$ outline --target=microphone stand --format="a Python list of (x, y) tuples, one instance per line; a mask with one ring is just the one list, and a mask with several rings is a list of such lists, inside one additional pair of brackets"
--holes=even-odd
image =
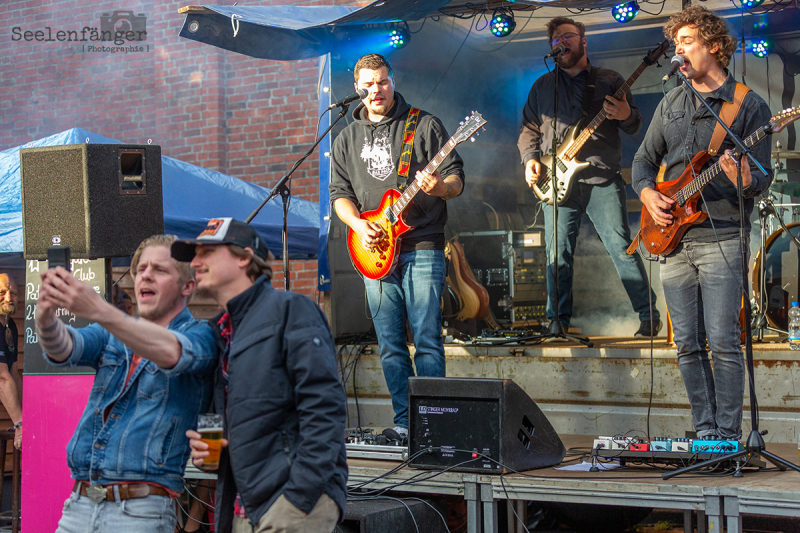
[(271, 191), (267, 198), (245, 219), (245, 223), (249, 224), (266, 204), (273, 198), (280, 194), (282, 199), (282, 212), (283, 218), (282, 239), (283, 261), (284, 287), (286, 291), (290, 291), (289, 263), (288, 240), (288, 219), (289, 201), (291, 196), (291, 192), (288, 183), (294, 171), (298, 168), (339, 121), (342, 118), (348, 113), (350, 103), (341, 104), (341, 110), (335, 121), (319, 136), (308, 150), (277, 183)]
[(548, 268), (548, 273), (554, 280), (554, 316), (544, 334), (532, 337), (531, 340), (545, 340), (549, 338), (560, 338), (582, 343), (588, 347), (593, 347), (593, 343), (586, 337), (568, 334), (560, 322), (559, 313), (560, 304), (559, 281), (558, 274), (559, 270), (558, 247), (558, 199), (557, 176), (558, 166), (560, 162), (557, 156), (558, 140), (557, 122), (558, 110), (558, 86), (560, 71), (560, 65), (556, 56), (554, 62), (555, 79), (554, 86), (554, 109), (552, 122), (553, 126), (552, 153), (552, 163), (550, 171), (552, 202), (553, 200), (553, 235), (552, 246), (553, 258)]
[[(759, 419), (755, 387), (752, 345), (751, 309), (749, 305), (744, 305), (746, 316), (746, 340), (745, 345), (746, 363), (749, 376), (751, 431), (746, 442), (745, 449), (738, 452), (694, 464), (662, 475), (665, 480), (675, 476), (712, 466), (718, 463), (746, 458), (738, 464), (734, 477), (742, 477), (741, 469), (749, 460), (762, 456), (782, 471), (788, 468), (800, 472), (800, 467), (766, 450), (762, 434), (759, 430)], [(748, 283), (748, 264), (747, 260), (748, 244), (744, 229), (744, 200), (742, 176), (742, 161), (750, 159), (764, 176), (769, 175), (761, 164), (752, 156), (751, 151), (743, 142), (720, 118), (682, 73), (678, 72), (678, 76), (715, 119), (724, 129), (733, 142), (740, 157), (736, 159), (737, 175), (737, 189), (739, 204), (740, 228), (739, 232), (741, 257), (743, 297), (745, 302), (749, 302), (747, 291)]]

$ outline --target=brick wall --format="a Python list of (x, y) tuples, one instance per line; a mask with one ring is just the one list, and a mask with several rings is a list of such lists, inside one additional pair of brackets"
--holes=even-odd
[[(162, 146), (162, 154), (266, 186), (274, 184), (314, 140), (317, 115), (317, 59), (288, 62), (255, 59), (178, 37), (184, 18), (177, 9), (192, 3), (187, 0), (167, 1), (157, 0), (80, 2), (76, 0), (13, 0), (0, 3), (0, 39), (7, 53), (0, 55), (0, 151), (77, 126), (123, 142), (144, 143), (149, 139)], [(50, 26), (54, 40), (58, 31), (80, 31), (84, 26), (100, 28), (100, 14), (123, 9), (146, 14), (149, 52), (121, 54), (94, 53), (83, 50), (85, 45), (94, 43), (25, 41), (24, 31), (41, 31), (44, 39)], [(294, 196), (318, 202), (318, 162), (314, 154), (295, 173), (291, 184)], [(316, 284), (316, 261), (291, 261), (292, 289), (313, 296)], [(293, 5), (352, 5), (358, 2), (328, 1), (294, 1)], [(276, 286), (282, 287), (281, 262), (275, 262)], [(284, 4), (288, 2), (262, 0), (261, 5)]]

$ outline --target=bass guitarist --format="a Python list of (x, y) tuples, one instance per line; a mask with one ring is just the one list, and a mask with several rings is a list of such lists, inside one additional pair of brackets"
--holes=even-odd
[[(548, 298), (548, 320), (558, 318), (566, 331), (572, 318), (573, 304), (572, 292), (574, 253), (581, 220), (584, 214), (588, 215), (612, 259), (640, 323), (636, 336), (655, 336), (662, 326), (652, 293), (653, 315), (650, 315), (649, 286), (642, 260), (639, 256), (628, 256), (625, 251), (631, 241), (626, 204), (625, 184), (621, 176), (621, 141), (619, 130), (631, 135), (638, 133), (642, 124), (642, 118), (629, 90), (624, 99), (618, 100), (612, 97), (626, 81), (617, 73), (608, 69), (593, 67), (588, 59), (584, 25), (569, 18), (557, 17), (547, 23), (548, 36), (552, 49), (562, 44), (566, 50), (556, 57), (560, 67), (557, 126), (559, 142), (564, 139), (569, 128), (581, 119), (583, 127), (603, 108), (608, 115), (580, 151), (579, 157), (591, 165), (577, 172), (571, 192), (558, 208), (558, 270), (559, 316), (554, 318), (555, 298), (554, 276), (549, 265), (547, 278)], [(550, 177), (539, 159), (551, 149), (553, 136), (554, 92), (555, 72), (542, 75), (533, 85), (524, 108), (518, 143), (527, 183), (532, 188)], [(544, 204), (545, 232), (548, 258), (552, 258), (553, 206)]]
[[(698, 438), (739, 439), (741, 435), (745, 365), (741, 348), (739, 315), (742, 303), (742, 266), (738, 238), (740, 222), (736, 184), (737, 171), (729, 152), (734, 144), (726, 137), (716, 155), (707, 162), (704, 169), (718, 161), (726, 175), (710, 181), (703, 190), (698, 206), (709, 214), (705, 222), (690, 227), (677, 247), (660, 261), (660, 273), (667, 305), (672, 321), (680, 368), (691, 406), (693, 422)], [(710, 146), (716, 121), (686, 87), (678, 86), (667, 93), (660, 103), (633, 163), (633, 186), (655, 223), (664, 227), (672, 225), (674, 200), (656, 191), (656, 178), (660, 165), (666, 165), (664, 180), (669, 181), (679, 178), (693, 157)], [(733, 103), (737, 84), (726, 68), (737, 46), (724, 21), (704, 8), (694, 5), (672, 16), (664, 29), (665, 36), (674, 42), (677, 54), (685, 60), (680, 70), (718, 114), (724, 103)], [(742, 139), (770, 121), (770, 111), (761, 97), (749, 90), (729, 128)], [(745, 228), (749, 236), (753, 198), (767, 189), (772, 179), (743, 164), (742, 169), (745, 200)], [(770, 169), (770, 147), (768, 141), (753, 146), (752, 153), (765, 169)], [(709, 347), (713, 356), (713, 373), (708, 354)]]
[[(406, 318), (413, 334), (415, 348), (414, 365), (419, 376), (440, 377), (445, 376), (445, 357), (442, 337), (440, 300), (445, 286), (444, 227), (447, 220), (446, 201), (456, 197), (462, 192), (464, 182), (463, 161), (453, 149), (434, 174), (420, 174), (421, 191), (406, 212), (406, 223), (414, 228), (403, 235), (396, 266), (390, 274), (382, 279), (364, 278), (369, 306), (378, 338), (384, 375), (392, 400), (395, 429), (402, 437), (408, 434), (408, 380), (414, 373), (406, 338)], [(335, 138), (332, 151), (330, 197), (338, 217), (360, 236), (366, 247), (376, 247), (381, 240), (382, 230), (378, 225), (362, 218), (360, 213), (378, 208), (385, 192), (390, 189), (404, 190), (445, 146), (449, 137), (441, 121), (429, 113), (413, 109), (395, 89), (395, 83), (391, 65), (382, 55), (370, 54), (359, 59), (354, 69), (356, 91), (365, 87), (370, 92), (353, 112), (354, 120)]]

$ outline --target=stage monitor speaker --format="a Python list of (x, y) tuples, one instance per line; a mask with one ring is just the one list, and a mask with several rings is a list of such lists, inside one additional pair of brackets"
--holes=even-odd
[(347, 247), (347, 227), (333, 212), (331, 216), (331, 221), (328, 238), (328, 254), (331, 277), (331, 289), (330, 293), (332, 333), (335, 338), (345, 335), (358, 335), (369, 332), (373, 326), (367, 315), (368, 309), (366, 303), (365, 283), (351, 262)]
[(132, 256), (142, 239), (164, 232), (160, 147), (154, 145), (82, 144), (20, 149), (20, 161), (22, 192), (22, 209), (25, 259), (47, 259), (47, 248), (56, 244), (70, 247), (72, 258), (84, 259), (106, 257)]
[[(553, 427), (532, 399), (510, 379), (482, 379), (414, 377), (409, 379), (409, 446), (410, 466), (423, 469), (445, 469), (464, 472), (499, 473), (547, 467), (559, 464), (565, 456), (565, 448)], [(428, 448), (432, 449), (432, 453), (423, 453)]]

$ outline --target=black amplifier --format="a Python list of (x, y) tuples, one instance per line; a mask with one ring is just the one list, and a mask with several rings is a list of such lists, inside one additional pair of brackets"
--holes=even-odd
[(467, 472), (502, 473), (511, 470), (521, 471), (555, 465), (563, 460), (565, 449), (555, 430), (534, 401), (511, 379), (488, 379), (411, 377), (409, 381), (409, 466), (423, 469), (444, 469)]
[(497, 322), (507, 324), (545, 321), (546, 317), (547, 294), (546, 283), (547, 257), (545, 243), (544, 228), (537, 227), (527, 230), (514, 231), (508, 230), (486, 231), (462, 233), (457, 236), (463, 248), (465, 256), (477, 279), (487, 290), (490, 300), (490, 307)]

